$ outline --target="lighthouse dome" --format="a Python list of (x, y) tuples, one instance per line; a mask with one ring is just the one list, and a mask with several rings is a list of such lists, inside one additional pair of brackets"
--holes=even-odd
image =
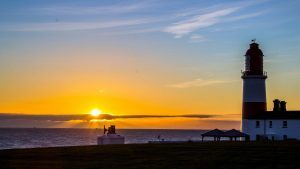
[(250, 44), (250, 48), (246, 51), (245, 58), (245, 73), (249, 75), (263, 75), (263, 53), (259, 48), (259, 44), (258, 44), (254, 42)]
[(258, 44), (254, 42), (255, 43), (251, 43), (250, 46), (250, 47), (246, 52), (245, 56), (264, 56), (263, 53), (259, 48), (259, 44)]

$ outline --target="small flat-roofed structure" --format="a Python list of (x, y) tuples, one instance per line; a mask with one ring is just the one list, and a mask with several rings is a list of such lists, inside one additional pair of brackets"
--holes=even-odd
[(213, 137), (214, 139), (214, 141), (219, 141), (221, 137), (224, 132), (218, 129), (214, 129), (214, 130), (209, 131), (201, 135), (202, 137), (202, 142), (204, 138), (205, 137)]
[(237, 141), (237, 138), (245, 138), (245, 140), (248, 140), (249, 135), (241, 132), (235, 129), (229, 130), (224, 132), (224, 131), (218, 129), (214, 129), (214, 130), (209, 131), (201, 135), (202, 137), (202, 142), (204, 139), (204, 137), (213, 137), (214, 139), (214, 141), (220, 141), (222, 137), (229, 138), (231, 142), (234, 138), (235, 141)]
[(249, 135), (241, 132), (235, 129), (230, 129), (232, 130), (229, 130), (225, 132), (222, 134), (221, 133), (221, 137), (228, 137), (232, 142), (233, 138), (236, 142), (237, 138), (246, 138), (244, 139), (248, 140)]

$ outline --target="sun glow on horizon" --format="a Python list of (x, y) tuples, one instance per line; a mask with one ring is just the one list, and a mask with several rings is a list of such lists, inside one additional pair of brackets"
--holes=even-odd
[(95, 108), (96, 109), (93, 109), (90, 113), (92, 116), (97, 117), (101, 114), (101, 111), (99, 109)]

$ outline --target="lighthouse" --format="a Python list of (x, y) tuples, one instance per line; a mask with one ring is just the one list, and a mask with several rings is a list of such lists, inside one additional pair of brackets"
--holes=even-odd
[(258, 42), (257, 44), (254, 39), (249, 48), (246, 52), (245, 57), (245, 69), (242, 73), (243, 87), (242, 124), (242, 132), (248, 135), (250, 140), (300, 140), (300, 111), (288, 111), (286, 107), (287, 102), (283, 100), (276, 99), (273, 101), (274, 107), (272, 111), (267, 111), (266, 93), (266, 89), (265, 82), (267, 78), (267, 74), (263, 69), (263, 52), (260, 50)]
[(252, 132), (252, 123), (250, 119), (252, 119), (257, 116), (258, 113), (264, 112), (267, 110), (266, 93), (266, 87), (265, 82), (267, 78), (267, 74), (263, 69), (263, 53), (259, 47), (259, 44), (252, 40), (249, 48), (246, 52), (245, 57), (245, 69), (242, 73), (243, 85), (243, 94), (242, 117), (242, 130), (244, 133), (251, 134)]

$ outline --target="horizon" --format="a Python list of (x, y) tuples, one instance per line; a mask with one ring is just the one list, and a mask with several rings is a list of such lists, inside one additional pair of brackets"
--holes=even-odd
[(267, 107), (270, 111), (273, 106), (272, 101), (276, 98), (287, 101), (287, 110), (300, 110), (300, 77), (299, 59), (300, 27), (300, 13), (298, 8), (300, 1), (282, 1), (278, 0), (250, 1), (174, 1), (170, 2), (150, 1), (84, 1), (80, 0), (70, 1), (1, 1), (0, 20), (0, 64), (1, 85), (0, 92), (0, 128), (100, 128), (104, 125), (114, 124), (120, 129), (233, 129), (239, 129), (242, 113), (242, 87), (241, 70), (244, 70), (244, 55), (252, 39), (257, 39), (264, 54), (264, 71), (268, 72), (267, 86)]

